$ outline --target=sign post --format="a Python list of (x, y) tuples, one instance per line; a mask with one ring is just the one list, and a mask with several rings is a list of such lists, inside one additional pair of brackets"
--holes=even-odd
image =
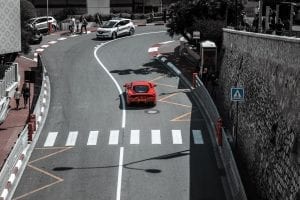
[(231, 101), (237, 102), (236, 103), (236, 117), (235, 134), (235, 147), (237, 147), (238, 133), (238, 109), (239, 103), (240, 101), (244, 101), (244, 94), (245, 96), (244, 88), (242, 87), (232, 87), (231, 90)]
[(196, 43), (197, 51), (199, 49), (198, 42), (200, 39), (200, 31), (193, 31), (193, 35), (192, 36), (195, 41), (196, 39)]

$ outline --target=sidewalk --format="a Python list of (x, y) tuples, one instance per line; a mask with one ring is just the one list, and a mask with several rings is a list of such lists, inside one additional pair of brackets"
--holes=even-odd
[[(26, 125), (26, 123), (29, 111), (28, 105), (24, 109), (24, 101), (21, 97), (19, 110), (14, 109), (16, 108), (15, 100), (12, 98), (10, 101), (10, 110), (6, 119), (3, 124), (0, 125), (0, 162), (1, 170), (9, 154), (18, 138), (18, 136), (23, 129)], [(19, 63), (19, 73), (20, 77), (19, 88), (20, 90), (24, 82), (24, 70), (35, 70), (37, 63), (29, 60), (22, 57), (18, 57), (15, 62)], [(30, 93), (30, 99), (32, 99), (34, 94), (34, 86), (35, 85), (31, 84)]]

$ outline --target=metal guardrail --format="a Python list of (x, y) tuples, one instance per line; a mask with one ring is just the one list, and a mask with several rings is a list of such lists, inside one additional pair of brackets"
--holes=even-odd
[(214, 146), (214, 150), (220, 157), (224, 168), (226, 172), (226, 177), (232, 198), (232, 200), (248, 200), (244, 189), (234, 157), (229, 143), (227, 137), (223, 128), (222, 129), (222, 139), (223, 143), (222, 146), (217, 146), (215, 124), (220, 117), (218, 110), (206, 88), (198, 76), (194, 77), (196, 78), (195, 82), (195, 86), (193, 88), (190, 82), (178, 69), (175, 65), (170, 62), (163, 56), (160, 56), (156, 58), (170, 69), (174, 73), (183, 80), (186, 86), (188, 86), (192, 90), (195, 101), (198, 107), (199, 107), (204, 111), (206, 123), (207, 123), (211, 139)]
[(18, 64), (16, 63), (8, 63), (10, 64), (5, 64), (3, 67), (3, 71), (1, 73), (3, 77), (4, 78), (0, 80), (0, 97), (4, 97), (7, 96), (6, 90), (10, 87), (13, 83), (18, 82)]
[[(20, 158), (20, 156), (22, 153), (27, 147), (29, 145), (28, 140), (28, 126), (26, 125), (23, 130), (19, 135), (18, 139), (6, 160), (1, 170), (0, 175), (0, 192), (4, 190), (6, 186), (4, 183), (6, 183), (10, 176), (13, 172), (14, 168), (13, 166), (15, 166)], [(47, 81), (46, 80), (45, 70), (43, 66), (40, 66), (42, 71), (41, 71), (43, 79), (42, 80), (40, 91), (38, 97), (38, 98), (34, 107), (33, 113), (37, 116), (41, 116), (41, 108), (44, 103), (45, 99), (45, 93), (47, 93), (47, 88), (43, 85), (45, 85)], [(43, 126), (39, 126), (41, 122), (41, 119), (37, 119), (37, 129), (34, 135), (36, 135), (36, 133), (40, 132)], [(33, 141), (35, 141), (35, 143), (38, 138), (37, 137), (33, 137)], [(40, 57), (38, 57), (39, 61), (40, 63)]]

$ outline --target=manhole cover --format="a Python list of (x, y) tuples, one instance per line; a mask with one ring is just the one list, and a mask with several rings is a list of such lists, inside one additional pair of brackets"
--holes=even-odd
[(155, 110), (146, 110), (145, 113), (150, 114), (158, 114), (159, 112), (160, 111), (153, 109)]

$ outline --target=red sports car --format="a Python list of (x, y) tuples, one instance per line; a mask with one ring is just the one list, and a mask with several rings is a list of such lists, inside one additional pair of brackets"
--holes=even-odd
[(127, 83), (124, 85), (125, 89), (126, 99), (127, 105), (131, 105), (133, 103), (144, 103), (149, 104), (156, 105), (156, 92), (155, 88), (156, 86), (154, 83), (146, 81), (132, 81), (134, 82)]

